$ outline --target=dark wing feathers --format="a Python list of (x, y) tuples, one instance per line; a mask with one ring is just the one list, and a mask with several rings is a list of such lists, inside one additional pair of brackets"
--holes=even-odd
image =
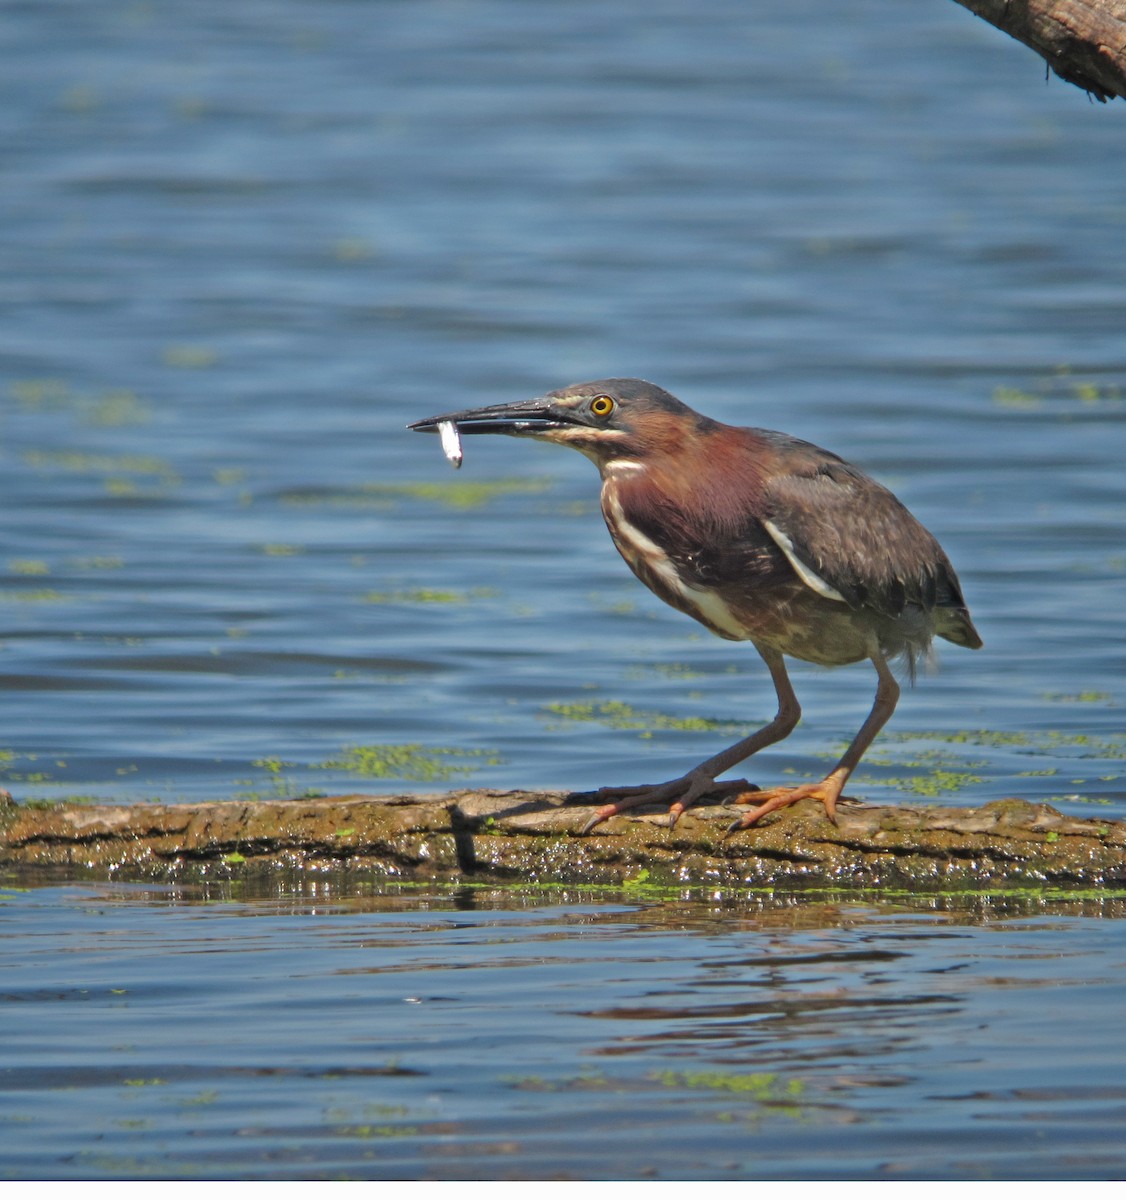
[(898, 618), (909, 604), (926, 608), (965, 608), (957, 578), (939, 544), (892, 493), (849, 464), (832, 458), (814, 463), (802, 462), (767, 479), (764, 498), (767, 520), (789, 540), (793, 554), (854, 608), (866, 607), (889, 617)]

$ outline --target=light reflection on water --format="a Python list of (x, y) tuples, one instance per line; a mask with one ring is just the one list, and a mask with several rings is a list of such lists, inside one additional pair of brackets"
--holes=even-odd
[(474, 1177), (884, 1177), (1106, 1177), (1124, 1169), (1118, 1118), (1126, 1095), (1110, 1047), (1116, 1046), (1124, 966), (1117, 921), (1080, 915), (1084, 906), (993, 900), (911, 908), (836, 899), (738, 896), (633, 900), (621, 892), (407, 891), (386, 897), (341, 877), (253, 891), (236, 884), (167, 889), (105, 885), (49, 886), (3, 895), (0, 966), (6, 1010), (0, 1174), (19, 1176)]

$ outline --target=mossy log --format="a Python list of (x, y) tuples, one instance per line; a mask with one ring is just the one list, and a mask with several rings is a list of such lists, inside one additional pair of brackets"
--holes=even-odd
[(459, 790), (440, 795), (353, 795), (306, 799), (178, 804), (21, 806), (0, 794), (0, 865), (11, 868), (56, 868), (119, 878), (168, 878), (200, 873), (346, 868), (391, 881), (457, 880), (616, 884), (638, 879), (689, 886), (794, 886), (947, 888), (1010, 885), (1109, 887), (1126, 885), (1126, 823), (1067, 817), (1052, 808), (1015, 799), (969, 808), (841, 802), (836, 826), (828, 821), (820, 804), (806, 800), (767, 818), (759, 826), (725, 837), (734, 809), (717, 803), (695, 806), (670, 830), (664, 812), (636, 811), (616, 816), (585, 837), (575, 834), (591, 811), (589, 795), (518, 791)]

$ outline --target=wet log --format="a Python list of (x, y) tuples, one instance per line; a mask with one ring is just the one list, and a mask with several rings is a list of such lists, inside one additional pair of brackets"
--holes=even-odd
[(1126, 822), (1079, 819), (1014, 798), (971, 808), (903, 805), (883, 806), (843, 800), (834, 826), (818, 802), (804, 801), (765, 819), (760, 826), (725, 837), (734, 809), (718, 803), (697, 805), (670, 830), (664, 812), (634, 811), (615, 817), (586, 837), (576, 834), (592, 811), (589, 795), (548, 792), (461, 790), (439, 795), (354, 795), (307, 799), (177, 804), (21, 806), (0, 794), (0, 862), (10, 878), (25, 868), (119, 878), (174, 878), (188, 875), (344, 868), (381, 880), (626, 884), (639, 880), (683, 886), (766, 887), (813, 885), (841, 888), (982, 888), (1006, 885), (1107, 887), (1126, 885)]
[(958, 0), (963, 6), (1039, 53), (1057, 76), (1081, 88), (1101, 102), (1116, 97), (1126, 97), (1126, 0)]

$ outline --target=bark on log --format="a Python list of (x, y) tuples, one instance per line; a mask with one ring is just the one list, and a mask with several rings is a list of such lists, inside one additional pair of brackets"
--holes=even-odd
[(90, 805), (20, 806), (0, 795), (0, 864), (17, 877), (24, 869), (61, 868), (65, 873), (130, 878), (168, 878), (302, 868), (346, 867), (375, 879), (549, 882), (615, 884), (643, 878), (648, 882), (719, 887), (827, 885), (837, 888), (982, 889), (999, 885), (1120, 886), (1126, 883), (1126, 822), (1068, 818), (1050, 807), (1012, 799), (975, 808), (887, 806), (842, 802), (836, 827), (826, 820), (821, 804), (806, 800), (765, 820), (761, 826), (724, 838), (733, 810), (720, 804), (699, 804), (670, 831), (664, 812), (623, 813), (584, 838), (574, 834), (591, 811), (589, 796), (534, 792), (462, 790), (441, 795), (352, 796), (251, 802), (230, 801), (192, 805)]
[(1126, 0), (958, 0), (963, 6), (1039, 53), (1056, 75), (1086, 91), (1102, 103), (1113, 97), (1126, 97)]

